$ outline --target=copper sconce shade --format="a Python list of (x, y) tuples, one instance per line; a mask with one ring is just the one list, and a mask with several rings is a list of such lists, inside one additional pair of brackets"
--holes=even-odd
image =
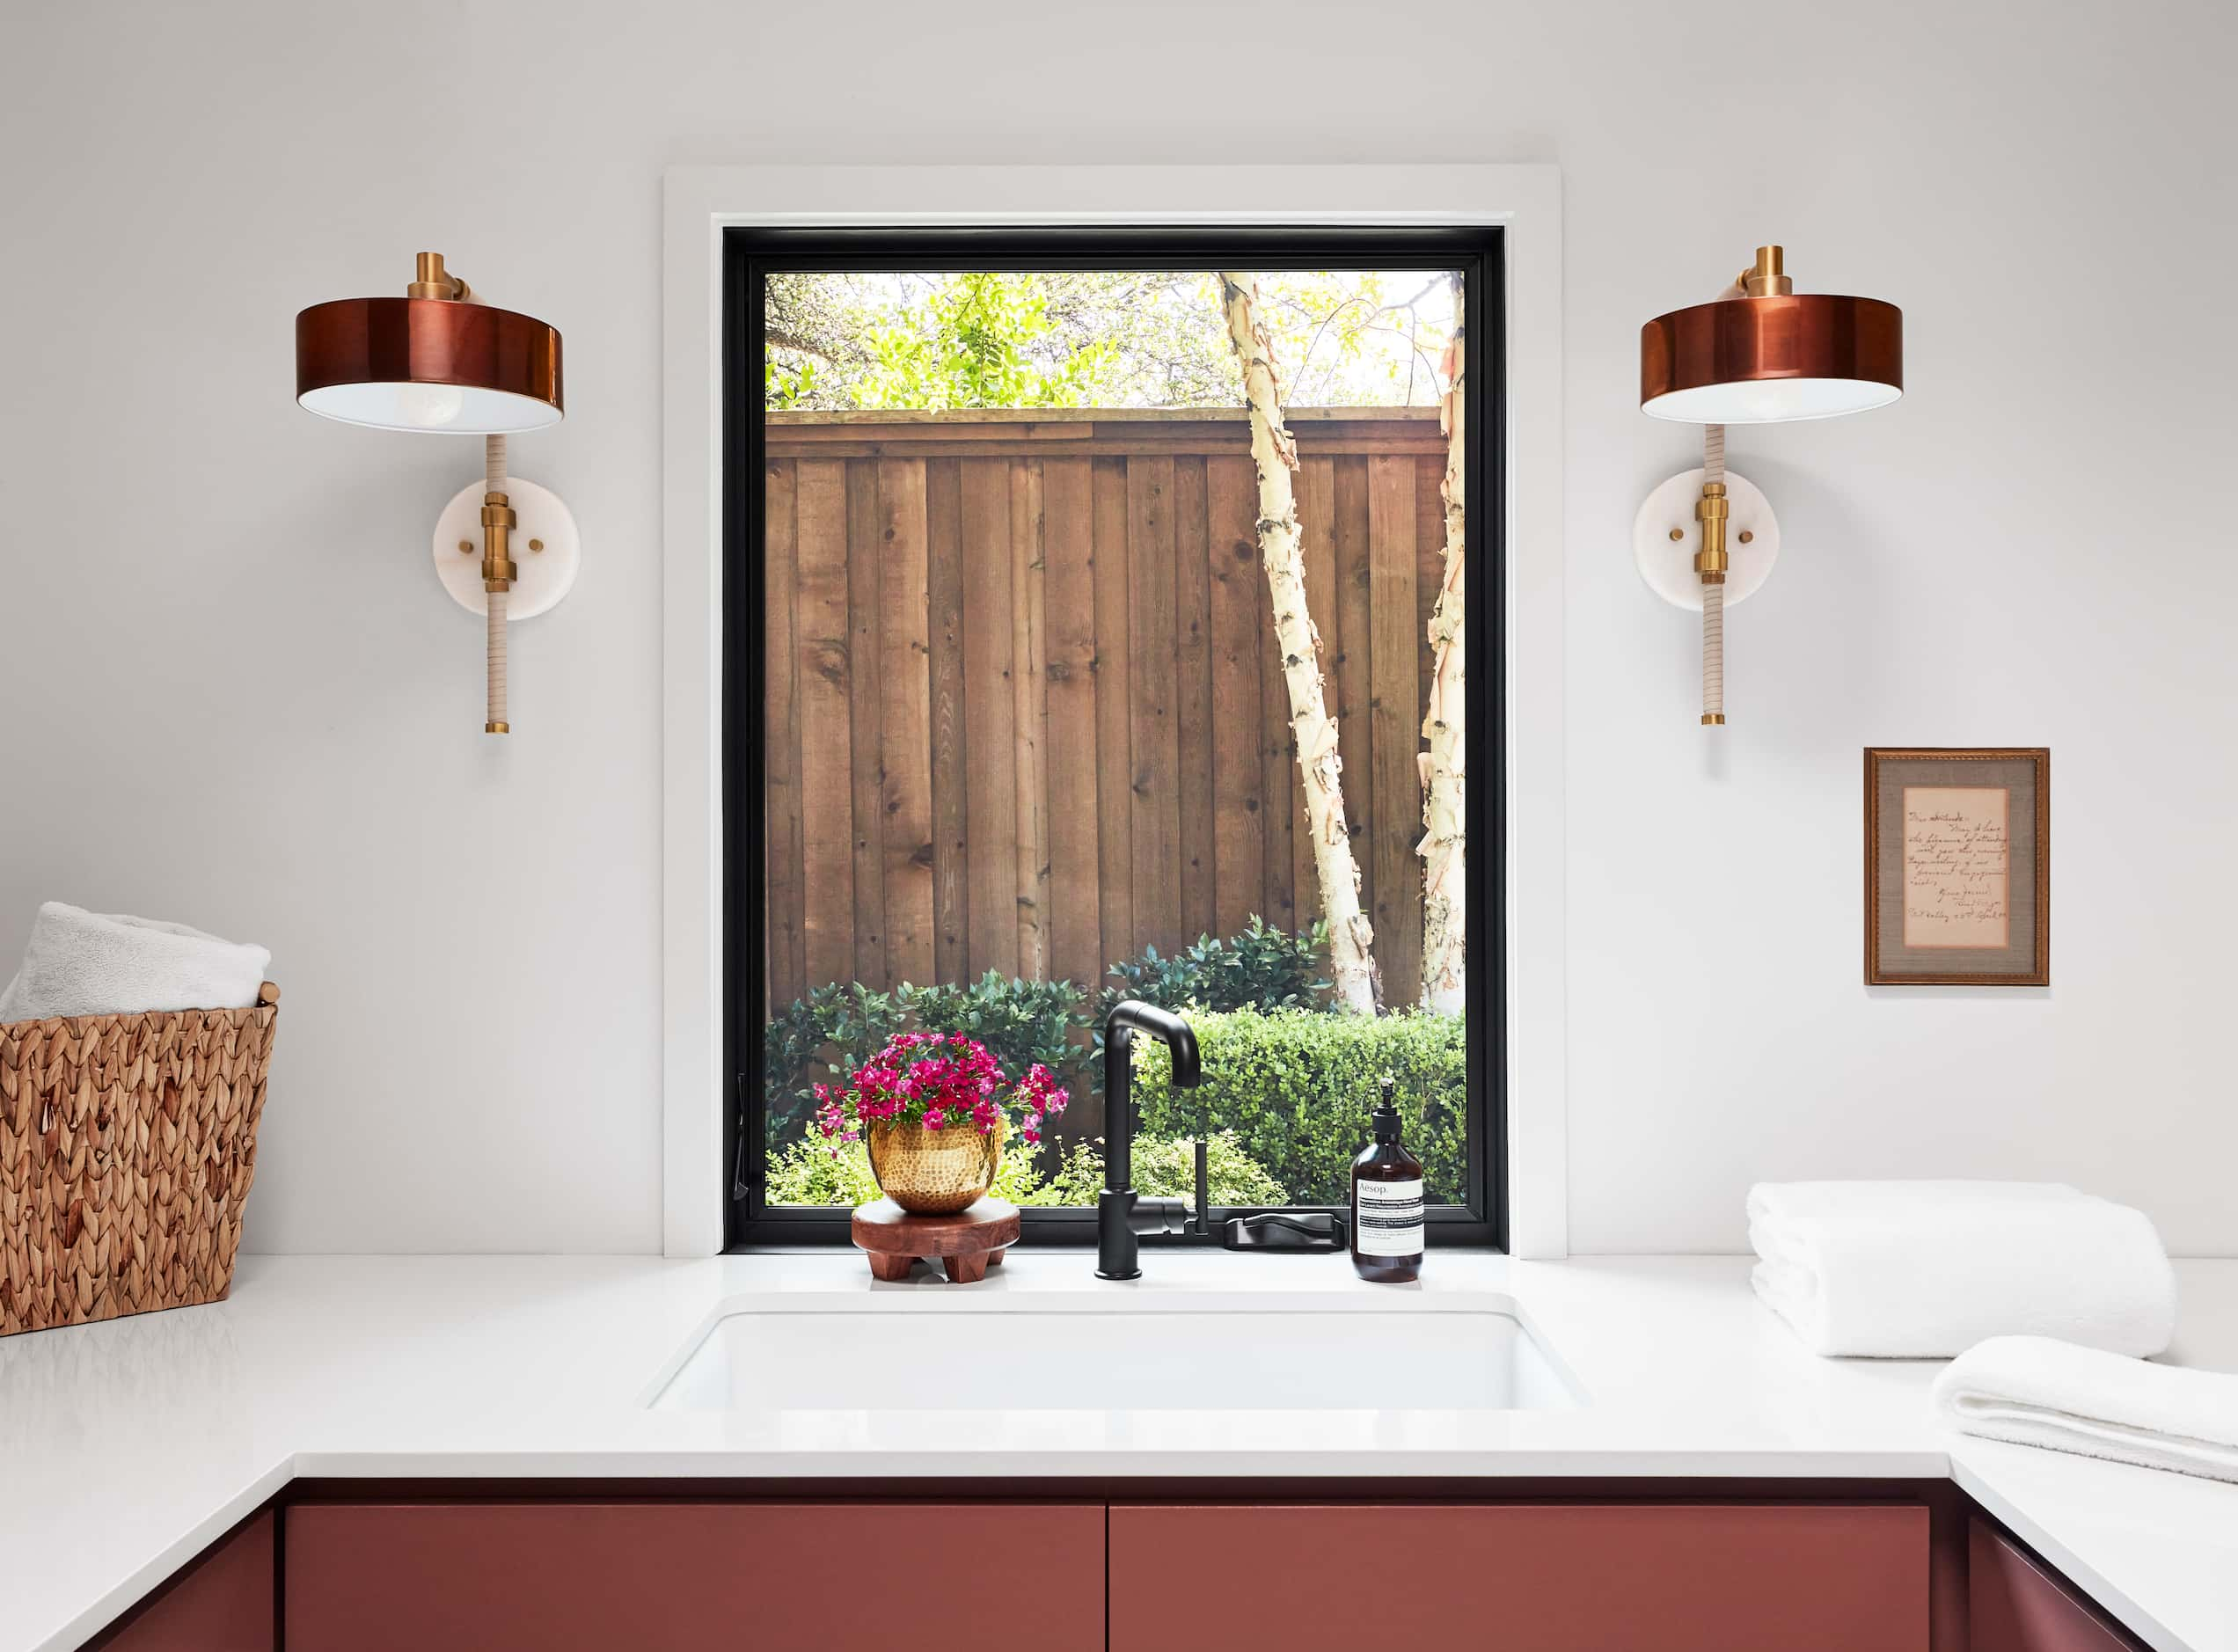
[(564, 414), (560, 335), (555, 328), (528, 316), (456, 298), (391, 296), (340, 300), (305, 308), (296, 319), (297, 401), (310, 411), (348, 422), (384, 428), (482, 435), (529, 431), (557, 423)]
[(1763, 423), (1829, 417), (1888, 405), (1903, 393), (1902, 314), (1897, 306), (1879, 300), (1835, 295), (1788, 294), (1722, 298), (1658, 316), (1641, 328), (1641, 410), (1652, 417), (1705, 424)]
[(1656, 317), (1642, 326), (1640, 337), (1641, 408), (1650, 417), (1701, 426), (1702, 465), (1671, 478), (1651, 493), (1634, 523), (1634, 557), (1650, 590), (1681, 606), (1700, 609), (1702, 647), (1700, 725), (1725, 725), (1725, 611), (1760, 585), (1778, 552), (1778, 526), (1760, 490), (1727, 469), (1726, 426), (1825, 419), (1887, 406), (1903, 395), (1902, 314), (1897, 306), (1882, 301), (1839, 295), (1796, 294), (1779, 245), (1764, 245), (1719, 298)]

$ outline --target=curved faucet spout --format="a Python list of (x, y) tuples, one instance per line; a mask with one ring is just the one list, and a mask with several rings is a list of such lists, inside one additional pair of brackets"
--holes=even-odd
[(1194, 1087), (1201, 1083), (1201, 1063), (1197, 1042), (1192, 1028), (1179, 1014), (1143, 1001), (1128, 999), (1115, 1005), (1106, 1020), (1107, 1064), (1114, 1044), (1130, 1044), (1131, 1040), (1114, 1040), (1113, 1034), (1120, 1028), (1130, 1028), (1151, 1034), (1167, 1044), (1172, 1053), (1172, 1083), (1178, 1087)]

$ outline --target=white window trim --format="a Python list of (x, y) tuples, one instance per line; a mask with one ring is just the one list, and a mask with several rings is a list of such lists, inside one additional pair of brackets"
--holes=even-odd
[(1564, 875), (1561, 218), (1559, 169), (1550, 165), (1425, 165), (1055, 167), (770, 166), (669, 169), (664, 181), (663, 962), (664, 1123), (663, 1249), (669, 1256), (709, 1256), (721, 1249), (728, 1173), (722, 1156), (723, 1113), (733, 1102), (724, 1071), (720, 749), (722, 230), (727, 226), (1158, 224), (1503, 225), (1506, 236), (1507, 488), (1507, 1208), (1513, 1254), (1554, 1258), (1567, 1254)]

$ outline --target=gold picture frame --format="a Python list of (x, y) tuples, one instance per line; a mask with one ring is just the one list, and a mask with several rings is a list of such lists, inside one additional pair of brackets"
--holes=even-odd
[(1865, 982), (1871, 985), (1976, 985), (2041, 987), (2049, 984), (2049, 751), (2044, 748), (1867, 748), (1864, 752)]

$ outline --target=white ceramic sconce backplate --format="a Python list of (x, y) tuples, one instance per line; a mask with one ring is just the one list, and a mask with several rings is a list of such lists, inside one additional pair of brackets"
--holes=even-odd
[[(1693, 561), (1701, 544), (1701, 528), (1694, 515), (1706, 472), (1699, 467), (1670, 478), (1651, 492), (1635, 518), (1634, 538), (1635, 562), (1647, 587), (1674, 605), (1697, 612), (1703, 607), (1702, 588)], [(1765, 582), (1779, 553), (1780, 534), (1776, 518), (1760, 489), (1730, 470), (1725, 473), (1730, 508), (1726, 540), (1729, 565), (1725, 600), (1728, 608), (1747, 599)]]
[[(555, 607), (571, 590), (580, 567), (580, 538), (576, 521), (560, 498), (545, 487), (508, 476), (504, 486), (518, 520), (509, 537), (509, 553), (518, 570), (508, 606), (508, 620), (530, 619)], [(486, 597), (481, 577), (482, 530), (479, 515), (486, 485), (479, 480), (461, 490), (445, 507), (434, 530), (433, 552), (436, 571), (449, 596), (478, 617), (486, 613)]]

